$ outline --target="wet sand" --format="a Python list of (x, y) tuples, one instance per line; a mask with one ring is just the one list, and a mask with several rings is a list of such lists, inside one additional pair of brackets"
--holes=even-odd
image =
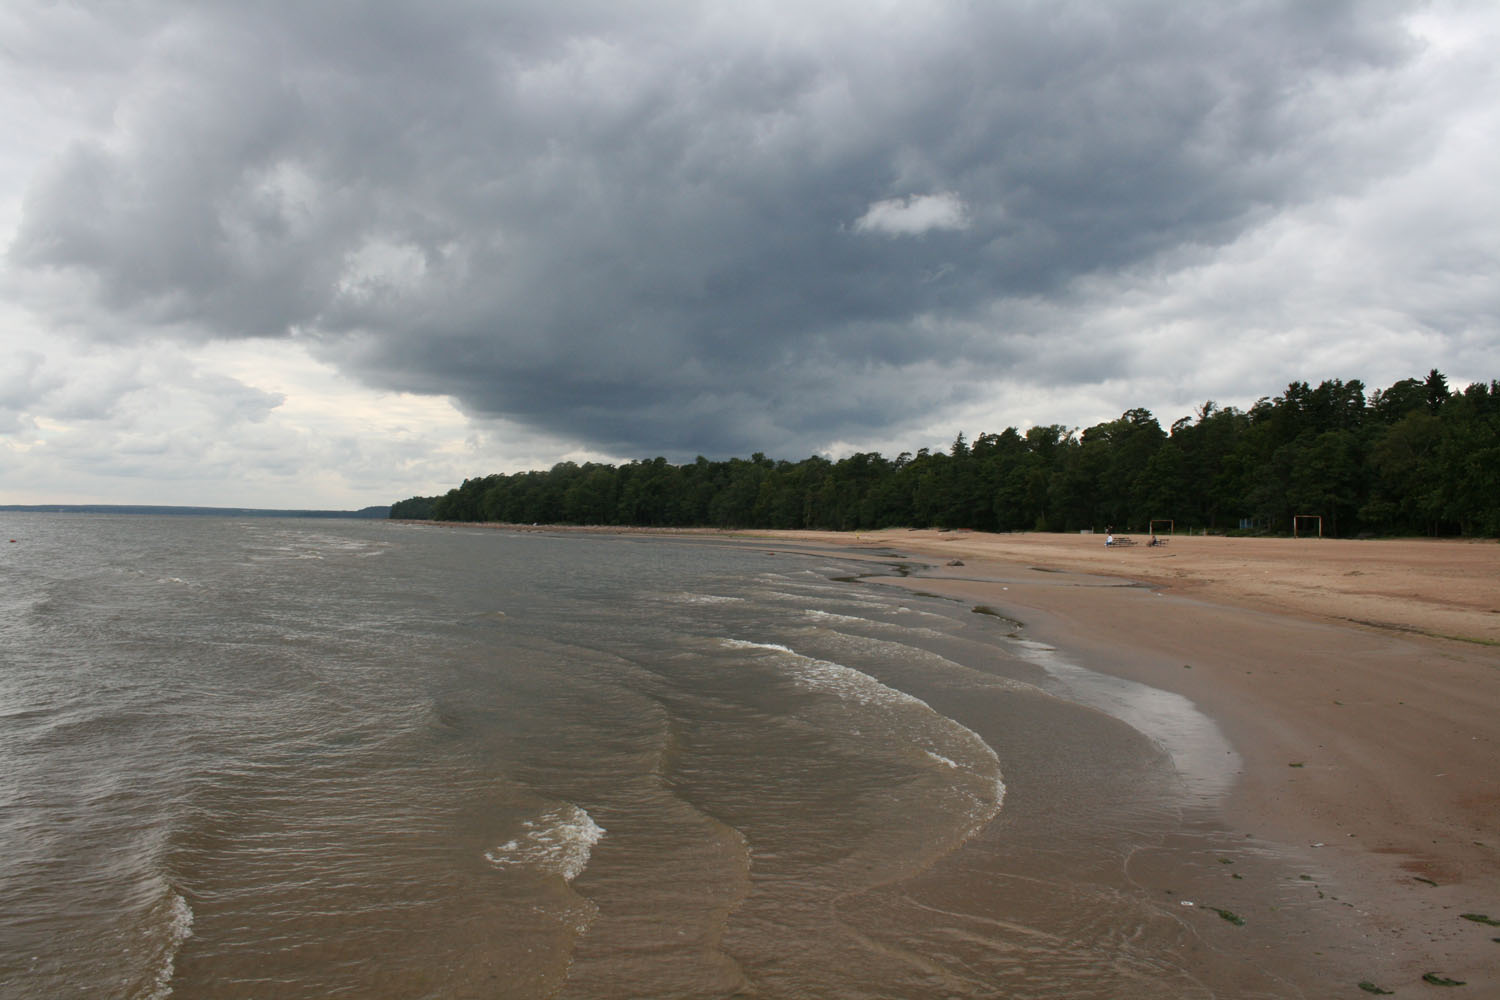
[[(1054, 647), (1091, 669), (1182, 695), (1215, 720), (1238, 755), (1236, 782), (1212, 815), (1186, 816), (1180, 841), (1145, 846), (1128, 867), (1128, 882), (1174, 906), (1206, 891), (1247, 924), (1203, 927), (1205, 985), (1219, 980), (1214, 995), (1235, 995), (1234, 963), (1274, 963), (1290, 995), (1358, 996), (1360, 981), (1391, 990), (1425, 989), (1424, 974), (1466, 982), (1468, 995), (1500, 995), (1500, 928), (1462, 917), (1482, 913), (1500, 922), (1500, 544), (1490, 542), (1240, 539), (1176, 536), (1163, 546), (1103, 546), (1104, 537), (892, 530), (854, 535), (756, 533), (785, 543), (867, 552), (881, 560), (910, 556), (912, 574), (885, 582), (981, 605), (1022, 623), (1021, 634)], [(1264, 849), (1255, 879), (1222, 849), (1237, 837)]]

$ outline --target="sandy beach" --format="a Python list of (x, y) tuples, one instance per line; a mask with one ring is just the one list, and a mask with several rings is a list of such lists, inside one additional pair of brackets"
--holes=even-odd
[[(996, 625), (1097, 672), (1179, 695), (1212, 720), (1231, 750), (1229, 786), (1201, 810), (1186, 809), (1174, 836), (1147, 835), (1118, 872), (1097, 875), (1181, 925), (1168, 965), (1213, 997), (1414, 995), (1431, 987), (1463, 982), (1462, 996), (1500, 996), (1500, 544), (1488, 541), (1425, 540), (1240, 539), (1183, 535), (1106, 547), (1102, 535), (1004, 534), (894, 529), (863, 533), (689, 531), (660, 533), (762, 541), (777, 552), (836, 553), (870, 562), (867, 582), (953, 599), (997, 616)], [(936, 869), (912, 893), (934, 899), (969, 894), (962, 908), (982, 909), (984, 894), (1025, 884), (1037, 841), (1006, 849), (1026, 823), (1012, 814), (1027, 793), (1023, 788), (1001, 818), (1018, 824), (966, 849), (972, 857)], [(1033, 919), (1049, 905), (1040, 887), (1019, 921)]]
[[(1359, 982), (1404, 993), (1442, 979), (1465, 982), (1468, 995), (1500, 995), (1500, 926), (1465, 918), (1465, 913), (1500, 920), (1500, 546), (1493, 542), (1252, 539), (1176, 536), (1163, 545), (1104, 546), (1104, 537), (891, 530), (847, 536), (777, 532), (779, 542), (869, 552), (880, 561), (908, 556), (912, 566), (884, 582), (974, 603), (1021, 622), (1021, 634), (1063, 650), (1090, 668), (1182, 695), (1215, 720), (1239, 756), (1237, 779), (1212, 824), (1221, 836), (1245, 836), (1318, 864), (1317, 875), (1291, 874), (1269, 886), (1235, 882), (1239, 911), (1269, 925), (1241, 942), (1220, 933), (1213, 947), (1284, 964), (1289, 986), (1310, 995), (1360, 996)], [(1131, 878), (1138, 884), (1171, 876), (1173, 861), (1160, 855)], [(1302, 905), (1293, 921), (1287, 882), (1303, 882)]]

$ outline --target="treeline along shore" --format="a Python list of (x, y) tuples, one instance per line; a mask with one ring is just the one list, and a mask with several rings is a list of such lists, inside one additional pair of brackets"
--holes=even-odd
[(961, 433), (946, 452), (860, 453), (835, 461), (817, 455), (794, 463), (762, 456), (674, 465), (661, 457), (622, 465), (561, 463), (550, 469), (469, 479), (440, 497), (415, 497), (393, 504), (391, 518), (626, 526), (863, 530), (905, 526), (1002, 531), (1148, 530), (1156, 520), (1171, 520), (1174, 530), (1291, 532), (1296, 517), (1317, 516), (1324, 535), (1500, 536), (1500, 380), (1453, 390), (1435, 368), (1424, 378), (1409, 378), (1368, 394), (1361, 381), (1292, 382), (1278, 397), (1260, 399), (1247, 411), (1208, 403), (1164, 430), (1145, 408), (1079, 431), (1058, 424), (983, 434), (968, 442)]

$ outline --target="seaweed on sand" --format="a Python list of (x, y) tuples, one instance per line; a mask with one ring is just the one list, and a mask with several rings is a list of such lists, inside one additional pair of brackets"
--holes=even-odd
[(1461, 986), (1466, 984), (1465, 981), (1459, 981), (1444, 977), (1437, 974), (1429, 972), (1422, 976), (1423, 981), (1433, 985), (1446, 986)]

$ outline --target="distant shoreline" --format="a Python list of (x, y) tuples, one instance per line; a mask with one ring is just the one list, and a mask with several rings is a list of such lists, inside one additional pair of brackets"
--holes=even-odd
[(390, 506), (372, 506), (358, 510), (268, 509), (227, 507), (151, 505), (40, 504), (36, 505), (0, 505), (0, 513), (50, 513), (179, 516), (257, 517), (377, 519), (388, 519)]

